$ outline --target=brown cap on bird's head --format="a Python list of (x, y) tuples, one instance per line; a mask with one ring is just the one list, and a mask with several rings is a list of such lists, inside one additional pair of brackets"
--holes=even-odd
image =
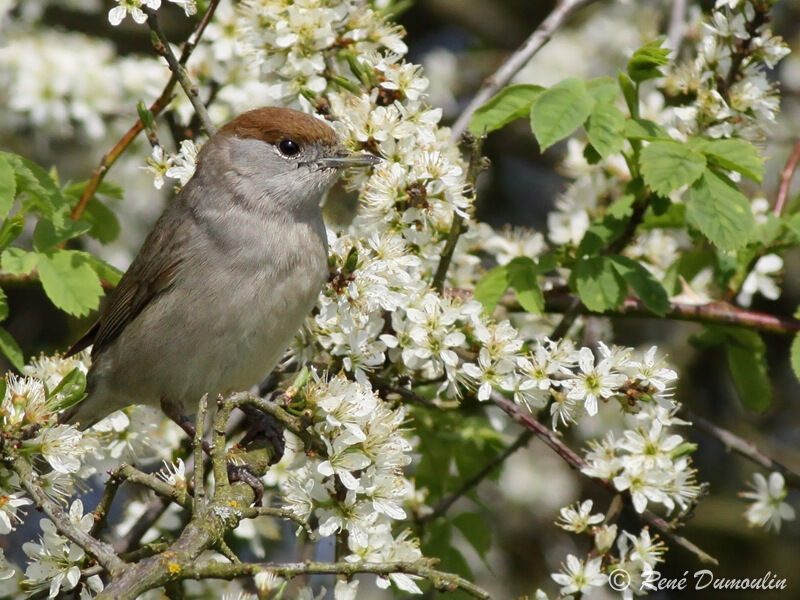
[(264, 107), (245, 112), (222, 127), (218, 133), (230, 135), (242, 139), (257, 139), (272, 144), (276, 144), (285, 139), (290, 139), (302, 145), (310, 143), (318, 143), (333, 146), (338, 144), (338, 138), (331, 126), (319, 119), (305, 113), (291, 109), (276, 107)]

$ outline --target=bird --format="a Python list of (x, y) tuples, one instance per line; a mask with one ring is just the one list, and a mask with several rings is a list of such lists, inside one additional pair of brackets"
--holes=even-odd
[(328, 274), (327, 236), (320, 205), (325, 194), (344, 168), (373, 166), (382, 160), (371, 154), (354, 154), (346, 151), (334, 129), (320, 118), (288, 108), (265, 107), (245, 112), (220, 128), (199, 150), (195, 173), (166, 207), (106, 303), (95, 325), (69, 349), (70, 356), (92, 345), (85, 397), (59, 420), (86, 429), (114, 411), (135, 404), (158, 406), (180, 424), (186, 420), (185, 406), (195, 407), (201, 398), (250, 389), (272, 371), (314, 305)]

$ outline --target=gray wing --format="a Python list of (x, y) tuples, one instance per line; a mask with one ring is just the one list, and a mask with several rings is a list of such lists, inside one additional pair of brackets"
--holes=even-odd
[(188, 254), (190, 243), (192, 216), (182, 219), (176, 205), (185, 204), (180, 193), (161, 216), (129, 268), (111, 294), (103, 312), (92, 328), (69, 349), (67, 356), (72, 355), (93, 344), (92, 356), (112, 343), (122, 332), (157, 296), (170, 288), (174, 283)]

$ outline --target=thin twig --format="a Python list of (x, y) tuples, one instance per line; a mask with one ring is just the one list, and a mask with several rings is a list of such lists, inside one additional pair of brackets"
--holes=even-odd
[[(626, 298), (620, 307), (600, 313), (588, 310), (575, 296), (560, 294), (546, 297), (545, 313), (567, 313), (577, 301), (579, 314), (600, 314), (610, 317), (638, 317), (686, 321), (708, 324), (728, 325), (781, 335), (794, 335), (800, 331), (800, 320), (790, 317), (783, 317), (739, 308), (726, 302), (716, 301), (703, 304), (694, 304), (671, 302), (663, 317), (656, 315), (645, 306), (641, 300), (633, 298)], [(509, 296), (507, 301), (503, 300), (503, 305), (512, 310), (520, 308), (518, 302)]]
[[(432, 286), (438, 293), (442, 292), (449, 267), (459, 238), (464, 231), (464, 216), (454, 211), (451, 227), (439, 262), (433, 279)], [(481, 151), (484, 137), (477, 137), (469, 136), (470, 154), (466, 178), (466, 184), (470, 198), (474, 201), (476, 180), (478, 175), (482, 169)]]
[(58, 531), (93, 557), (110, 573), (118, 572), (124, 569), (125, 564), (115, 552), (112, 546), (93, 537), (79, 528), (77, 526), (58, 504), (51, 500), (38, 484), (30, 465), (23, 458), (14, 458), (13, 467), (19, 476), (20, 484), (33, 499), (38, 510), (44, 513), (53, 523)]
[(756, 445), (748, 441), (702, 417), (685, 410), (682, 411), (688, 420), (707, 433), (722, 442), (726, 449), (731, 450), (752, 461), (768, 470), (780, 472), (784, 477), (788, 485), (796, 489), (800, 489), (800, 473), (771, 458), (759, 450)]
[(105, 486), (101, 499), (93, 512), (94, 523), (89, 535), (97, 539), (105, 526), (112, 503), (123, 480), (118, 475), (117, 470), (113, 470), (110, 474), (109, 478)]
[[(560, 440), (555, 433), (530, 415), (522, 411), (512, 402), (497, 392), (492, 392), (491, 401), (505, 411), (513, 420), (532, 431), (537, 437), (543, 441), (573, 468), (580, 472), (586, 465), (585, 460)], [(667, 536), (675, 543), (697, 556), (702, 563), (717, 564), (716, 559), (701, 549), (688, 539), (676, 533), (665, 520), (654, 513), (646, 510), (642, 513), (637, 513), (641, 518)], [(589, 478), (614, 494), (620, 493), (611, 482), (595, 478), (590, 476)], [(629, 493), (623, 495), (627, 506), (631, 507), (632, 503)]]
[(194, 515), (198, 514), (201, 506), (205, 498), (204, 471), (204, 462), (203, 433), (205, 424), (207, 405), (207, 393), (200, 400), (196, 417), (195, 430), (195, 434), (193, 442), (194, 462), (193, 484), (194, 490), (194, 494), (192, 508)]
[[(77, 221), (82, 215), (88, 203), (95, 193), (108, 171), (134, 140), (143, 128), (143, 123), (139, 118), (114, 146), (110, 151), (103, 156), (99, 164), (94, 170), (92, 176), (83, 192), (79, 201), (73, 209), (70, 218)], [(184, 67), (196, 47), (221, 0), (211, 0), (207, 9), (194, 31), (185, 42), (178, 63)], [(170, 103), (173, 97), (174, 88), (178, 81), (176, 75), (173, 73), (157, 99), (150, 105), (149, 110), (154, 117), (161, 113)]]
[(222, 488), (230, 486), (227, 469), (226, 446), (226, 425), (234, 406), (230, 400), (219, 397), (217, 401), (217, 407), (213, 422), (213, 443), (211, 453), (212, 466), (214, 477), (215, 488)]
[(452, 140), (458, 140), (467, 129), (470, 120), (474, 112), (485, 103), (499, 90), (508, 83), (517, 72), (548, 42), (552, 35), (574, 11), (592, 2), (594, 0), (561, 0), (553, 10), (528, 38), (506, 61), (496, 72), (485, 79), (483, 85), (461, 114), (452, 127)]
[(128, 464), (120, 465), (117, 471), (119, 478), (123, 479), (129, 482), (146, 487), (152, 490), (160, 496), (177, 504), (185, 508), (189, 508), (190, 504), (187, 491), (184, 489), (179, 489), (160, 478), (155, 475), (145, 473)]
[(264, 571), (270, 572), (280, 577), (289, 578), (314, 574), (340, 574), (348, 577), (361, 573), (366, 573), (385, 576), (395, 573), (403, 573), (420, 577), (429, 580), (436, 589), (443, 591), (453, 591), (458, 588), (472, 597), (487, 600), (491, 598), (488, 592), (458, 575), (437, 570), (429, 566), (428, 562), (424, 560), (415, 562), (391, 562), (381, 563), (363, 562), (359, 563), (341, 562), (330, 563), (326, 562), (279, 563), (251, 563), (229, 564), (218, 562), (206, 564), (190, 564), (180, 571), (178, 576), (183, 579), (233, 579), (244, 576), (251, 576)]
[(199, 96), (198, 88), (190, 79), (184, 67), (175, 56), (163, 31), (160, 26), (156, 11), (145, 6), (141, 9), (148, 15), (148, 24), (159, 40), (153, 44), (155, 51), (167, 61), (169, 68), (176, 77), (199, 117), (203, 127), (209, 135), (214, 135), (216, 129), (209, 115), (205, 106)]
[(525, 429), (507, 448), (488, 463), (477, 473), (465, 481), (459, 489), (454, 493), (438, 502), (431, 512), (416, 519), (416, 522), (422, 524), (433, 520), (446, 513), (449, 508), (460, 498), (468, 493), (479, 484), (509, 457), (519, 449), (527, 445), (534, 433), (529, 429)]
[(798, 139), (791, 154), (781, 173), (780, 183), (773, 211), (776, 216), (781, 216), (786, 204), (791, 183), (794, 174), (800, 161), (800, 137)]

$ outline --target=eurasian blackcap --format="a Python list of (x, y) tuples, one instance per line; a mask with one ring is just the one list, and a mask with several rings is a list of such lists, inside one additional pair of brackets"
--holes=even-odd
[(313, 306), (328, 273), (326, 233), (320, 207), (322, 197), (344, 167), (373, 165), (380, 160), (372, 155), (350, 155), (343, 149), (333, 129), (320, 119), (286, 108), (261, 108), (244, 113), (220, 129), (200, 150), (194, 175), (168, 205), (107, 302), (98, 322), (70, 351), (75, 352), (92, 344), (92, 364), (87, 377), (87, 396), (64, 420), (86, 428), (116, 410), (132, 404), (160, 405), (173, 419), (185, 406), (194, 407), (202, 396), (250, 389), (272, 370)]

